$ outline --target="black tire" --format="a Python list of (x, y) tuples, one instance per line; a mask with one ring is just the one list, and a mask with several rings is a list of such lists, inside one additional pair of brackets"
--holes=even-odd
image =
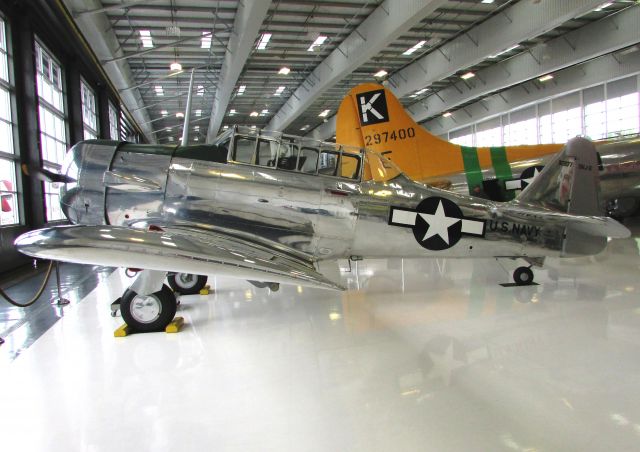
[(120, 309), (122, 317), (126, 324), (136, 332), (150, 332), (163, 331), (166, 327), (173, 319), (176, 313), (177, 307), (176, 298), (174, 294), (167, 285), (163, 285), (162, 289), (159, 291), (144, 297), (139, 297), (136, 292), (128, 289), (122, 297), (120, 305)]
[(534, 276), (532, 270), (528, 267), (519, 267), (514, 271), (513, 276), (514, 282), (518, 285), (528, 285), (533, 283)]
[(167, 278), (170, 287), (176, 292), (183, 295), (188, 295), (199, 294), (200, 290), (204, 288), (207, 282), (208, 277), (203, 275), (196, 275), (185, 273), (176, 273), (174, 274), (170, 274)]

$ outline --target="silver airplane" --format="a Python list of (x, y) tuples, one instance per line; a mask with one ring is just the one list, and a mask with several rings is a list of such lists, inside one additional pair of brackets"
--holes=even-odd
[(533, 282), (532, 265), (541, 266), (546, 256), (575, 256), (596, 254), (604, 248), (608, 237), (628, 237), (630, 231), (614, 220), (601, 215), (598, 200), (598, 161), (593, 143), (581, 138), (572, 139), (565, 148), (513, 202), (500, 203), (441, 190), (410, 180), (390, 161), (375, 152), (276, 133), (268, 133), (235, 127), (219, 137), (214, 145), (188, 146), (141, 145), (110, 141), (83, 141), (70, 148), (60, 177), (62, 209), (72, 225), (51, 227), (26, 233), (16, 240), (17, 249), (30, 256), (76, 263), (123, 267), (138, 270), (140, 275), (121, 298), (121, 314), (128, 325), (139, 331), (161, 331), (176, 315), (176, 297), (163, 281), (192, 288), (203, 284), (203, 273), (238, 277), (276, 290), (279, 282), (333, 289), (343, 288), (328, 276), (326, 264), (341, 259), (357, 260), (382, 257), (477, 257), (522, 258), (528, 265), (518, 267), (513, 275), (516, 285)]

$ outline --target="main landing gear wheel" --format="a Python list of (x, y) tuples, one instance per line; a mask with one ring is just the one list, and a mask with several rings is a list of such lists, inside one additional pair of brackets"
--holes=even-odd
[(122, 297), (120, 308), (122, 317), (128, 326), (137, 332), (148, 332), (163, 331), (166, 327), (173, 319), (176, 313), (177, 308), (177, 304), (175, 295), (167, 285), (163, 285), (161, 290), (148, 295), (139, 295), (135, 292), (129, 289), (125, 293)]
[(208, 277), (203, 275), (197, 275), (186, 273), (176, 273), (168, 276), (167, 279), (170, 286), (174, 291), (183, 295), (187, 295), (198, 294), (206, 285)]
[(514, 282), (518, 285), (529, 285), (533, 283), (534, 276), (531, 268), (527, 267), (519, 267), (514, 271), (513, 276)]

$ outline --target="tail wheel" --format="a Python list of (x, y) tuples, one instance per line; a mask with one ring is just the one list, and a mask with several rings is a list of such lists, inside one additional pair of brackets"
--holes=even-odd
[(198, 294), (202, 288), (203, 289), (207, 282), (207, 276), (190, 274), (188, 273), (176, 273), (168, 276), (167, 279), (170, 286), (175, 292), (186, 295)]
[(176, 298), (174, 294), (168, 286), (164, 285), (161, 290), (148, 295), (139, 295), (135, 292), (129, 289), (126, 291), (121, 300), (120, 307), (122, 318), (131, 328), (138, 332), (148, 332), (163, 331), (166, 327), (173, 319), (176, 313), (177, 305)]
[(514, 282), (518, 285), (528, 285), (533, 283), (534, 276), (532, 270), (528, 267), (519, 267), (514, 271), (513, 276)]

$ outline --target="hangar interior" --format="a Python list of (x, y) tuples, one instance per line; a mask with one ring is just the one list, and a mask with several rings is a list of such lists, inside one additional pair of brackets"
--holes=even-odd
[[(178, 313), (186, 322), (179, 334), (152, 333), (113, 338), (123, 318), (110, 315), (112, 303), (132, 281), (123, 268), (61, 263), (33, 306), (21, 309), (0, 301), (0, 403), (9, 414), (0, 425), (0, 444), (15, 450), (296, 450), (636, 450), (640, 441), (639, 367), (640, 338), (638, 194), (623, 221), (633, 235), (624, 239), (609, 239), (605, 250), (597, 256), (565, 259), (548, 258), (536, 274), (536, 285), (501, 287), (515, 264), (494, 259), (447, 258), (339, 260), (337, 277), (346, 290), (338, 291), (283, 284), (279, 291), (210, 273), (210, 294), (179, 296)], [(283, 0), (2, 0), (0, 8), (0, 287), (19, 300), (29, 299), (42, 282), (47, 262), (37, 263), (15, 250), (14, 241), (27, 231), (68, 223), (60, 204), (60, 184), (38, 177), (42, 169), (59, 174), (68, 149), (79, 141), (97, 139), (176, 147), (186, 133), (189, 145), (212, 144), (220, 134), (237, 125), (335, 143), (338, 107), (349, 91), (362, 83), (379, 83), (392, 92), (417, 124), (439, 137), (466, 148), (565, 143), (575, 136), (640, 144), (640, 2), (633, 0), (349, 0), (327, 1)], [(625, 171), (640, 171), (639, 160), (624, 161)], [(193, 68), (192, 108), (185, 112)], [(59, 297), (71, 301), (67, 306), (55, 305)]]

